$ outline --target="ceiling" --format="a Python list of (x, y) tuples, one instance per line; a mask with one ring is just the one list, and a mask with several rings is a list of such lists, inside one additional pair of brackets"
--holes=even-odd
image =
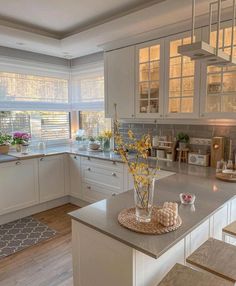
[[(65, 58), (74, 58), (102, 51), (102, 47), (104, 43), (114, 42), (144, 34), (151, 30), (158, 29), (191, 18), (191, 0), (95, 0), (28, 0), (0, 0), (0, 46), (9, 47), (29, 51)], [(210, 0), (198, 0), (197, 13), (201, 14), (206, 13), (208, 6)]]
[(0, 0), (0, 23), (13, 27), (17, 27), (24, 30), (29, 31), (58, 38), (63, 38), (69, 35), (97, 25), (131, 12), (162, 1), (146, 0), (121, 0), (117, 1), (111, 0), (88, 0), (84, 1), (78, 0), (19, 0)]

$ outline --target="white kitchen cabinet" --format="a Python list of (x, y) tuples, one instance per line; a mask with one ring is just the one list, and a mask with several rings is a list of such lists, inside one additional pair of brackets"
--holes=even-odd
[(27, 159), (29, 160), (24, 160), (13, 162), (4, 163), (0, 164), (0, 180), (1, 184), (0, 191), (0, 214), (3, 214), (11, 212), (34, 205), (39, 203), (38, 182), (38, 167), (36, 159)]
[(228, 205), (230, 204), (226, 204), (220, 208), (211, 218), (210, 222), (211, 228), (211, 236), (217, 239), (222, 240), (222, 230), (228, 223)]
[(44, 202), (55, 199), (61, 197), (65, 196), (65, 189), (64, 166), (64, 156), (62, 155), (55, 155), (57, 156), (53, 156), (43, 157), (39, 159), (39, 184), (40, 202)]
[(77, 198), (82, 199), (83, 199), (82, 193), (81, 178), (81, 157), (76, 155), (69, 155), (69, 164), (70, 182), (70, 195)]
[(157, 40), (146, 43), (141, 44), (136, 46), (136, 105), (136, 118), (157, 118), (163, 116), (164, 92), (164, 40)]
[(135, 116), (134, 111), (135, 76), (135, 48), (136, 47), (132, 46), (108, 52), (106, 52), (104, 57), (105, 71), (105, 116), (109, 118), (113, 118), (115, 113), (114, 104), (116, 104), (119, 118), (132, 118)]

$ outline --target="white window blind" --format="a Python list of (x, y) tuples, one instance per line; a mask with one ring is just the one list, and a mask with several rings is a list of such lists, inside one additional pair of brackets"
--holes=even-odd
[(33, 111), (28, 112), (16, 111), (5, 111), (0, 113), (0, 131), (11, 134), (16, 131), (24, 131), (30, 133), (32, 137), (32, 141), (44, 140), (47, 141), (57, 141), (66, 140), (70, 138), (70, 116), (69, 112), (62, 112), (40, 111), (41, 112)]
[(104, 110), (104, 73), (103, 62), (99, 62), (99, 63), (80, 66), (78, 70), (72, 70), (72, 108), (75, 110)]

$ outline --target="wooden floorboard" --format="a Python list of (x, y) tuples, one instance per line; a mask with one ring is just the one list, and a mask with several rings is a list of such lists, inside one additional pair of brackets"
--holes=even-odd
[(32, 216), (34, 217), (57, 231), (58, 233), (55, 237), (45, 242), (43, 242), (0, 260), (0, 286), (73, 286), (72, 269), (71, 238), (71, 220), (67, 213), (76, 209), (79, 207), (71, 204), (67, 204)]

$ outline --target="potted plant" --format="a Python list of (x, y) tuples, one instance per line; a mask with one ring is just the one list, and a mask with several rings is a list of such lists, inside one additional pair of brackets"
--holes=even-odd
[(24, 132), (21, 132), (17, 131), (19, 132), (14, 132), (13, 135), (12, 145), (15, 145), (16, 147), (16, 151), (19, 152), (21, 151), (21, 145), (24, 145), (25, 146), (29, 144), (28, 142), (31, 137), (32, 136), (28, 133)]
[(9, 147), (11, 143), (12, 137), (10, 135), (6, 134), (0, 132), (0, 154), (8, 154), (9, 150)]
[(188, 134), (182, 132), (178, 133), (177, 138), (177, 139), (179, 143), (179, 148), (182, 149), (186, 148), (188, 145), (190, 139)]
[(98, 142), (96, 142), (96, 138), (92, 136), (90, 136), (89, 139), (89, 144), (88, 146), (90, 150), (95, 151), (99, 150), (100, 146), (100, 143)]

